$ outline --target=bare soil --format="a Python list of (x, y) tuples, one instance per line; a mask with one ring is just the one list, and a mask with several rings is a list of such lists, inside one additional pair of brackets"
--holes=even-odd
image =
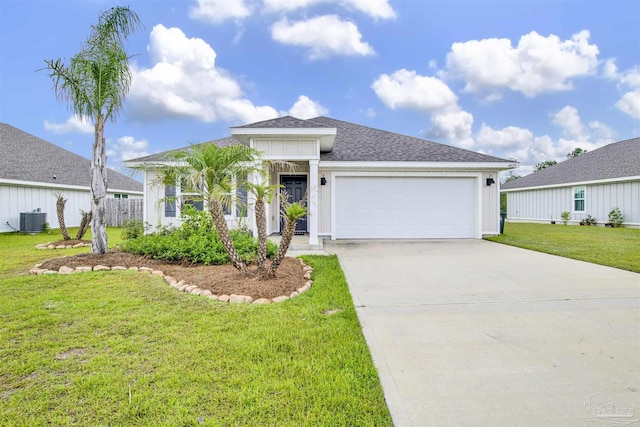
[(80, 243), (86, 244), (90, 244), (93, 242), (90, 240), (78, 240), (74, 239), (66, 240), (62, 239), (64, 240), (60, 240), (50, 243), (56, 246), (61, 245), (74, 245)]
[(111, 267), (115, 266), (132, 267), (148, 267), (163, 271), (165, 275), (169, 275), (179, 280), (183, 280), (187, 283), (196, 285), (202, 289), (209, 289), (214, 295), (247, 295), (255, 299), (262, 298), (267, 298), (271, 299), (282, 295), (288, 295), (305, 284), (304, 273), (301, 263), (297, 259), (286, 257), (278, 268), (275, 278), (267, 280), (251, 277), (245, 277), (231, 265), (207, 266), (201, 265), (171, 264), (124, 252), (112, 251), (104, 255), (86, 254), (80, 254), (73, 256), (52, 259), (44, 262), (41, 267), (56, 271), (62, 266), (71, 267), (103, 265)]

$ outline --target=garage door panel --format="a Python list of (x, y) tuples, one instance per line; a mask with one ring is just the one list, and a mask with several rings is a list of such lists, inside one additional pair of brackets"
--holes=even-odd
[(475, 238), (476, 193), (476, 182), (474, 178), (391, 177), (339, 176), (336, 180), (335, 201), (336, 205), (336, 238)]

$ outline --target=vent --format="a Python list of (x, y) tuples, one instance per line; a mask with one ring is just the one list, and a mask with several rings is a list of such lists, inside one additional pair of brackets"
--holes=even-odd
[(38, 233), (43, 231), (43, 227), (46, 221), (46, 213), (38, 212), (29, 212), (25, 213), (20, 213), (20, 232), (34, 233)]

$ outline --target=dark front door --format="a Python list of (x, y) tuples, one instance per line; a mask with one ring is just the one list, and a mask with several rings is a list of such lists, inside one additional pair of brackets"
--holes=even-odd
[[(281, 176), (281, 185), (283, 186), (283, 190), (287, 192), (289, 202), (293, 203), (301, 200), (305, 193), (307, 188), (307, 176)], [(296, 223), (296, 233), (306, 233), (307, 229), (307, 217), (305, 216)], [(280, 226), (281, 233), (284, 228), (284, 221), (281, 217)]]

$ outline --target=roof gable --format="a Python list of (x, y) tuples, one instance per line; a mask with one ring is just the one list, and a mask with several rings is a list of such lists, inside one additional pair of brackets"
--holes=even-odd
[(285, 128), (289, 129), (294, 128), (323, 128), (328, 126), (308, 120), (299, 119), (291, 116), (285, 116), (274, 119), (257, 122), (245, 125), (232, 127), (232, 129), (251, 128)]
[(501, 188), (505, 190), (534, 187), (549, 186), (620, 178), (636, 176), (640, 176), (640, 137), (612, 143), (592, 151), (587, 152), (542, 170), (506, 183)]
[[(0, 179), (45, 183), (57, 185), (71, 185), (89, 188), (90, 178), (90, 160), (62, 148), (56, 145), (0, 121)], [(141, 183), (114, 170), (109, 169), (107, 175), (109, 190), (117, 190), (142, 192), (144, 187)]]

